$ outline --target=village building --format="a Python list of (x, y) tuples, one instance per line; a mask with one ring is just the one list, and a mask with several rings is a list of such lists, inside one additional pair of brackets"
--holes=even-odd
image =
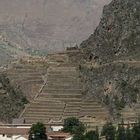
[[(28, 140), (29, 132), (29, 131), (31, 127), (31, 125), (23, 125), (25, 124), (19, 125), (14, 124), (12, 125), (5, 125), (1, 124), (0, 127), (0, 140)], [(48, 140), (70, 140), (72, 139), (72, 135), (68, 134), (70, 133), (65, 133), (58, 130), (62, 129), (62, 127), (58, 126), (59, 127), (55, 126), (51, 126), (53, 127), (48, 127), (52, 129), (48, 129), (47, 128), (46, 133), (48, 137)]]

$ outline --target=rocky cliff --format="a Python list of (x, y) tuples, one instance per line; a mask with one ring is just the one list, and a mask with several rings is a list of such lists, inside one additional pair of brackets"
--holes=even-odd
[(140, 92), (140, 13), (139, 15), (140, 7), (140, 0), (113, 0), (110, 4), (104, 7), (103, 14), (99, 25), (91, 36), (80, 45), (83, 57), (80, 68), (82, 76), (84, 77), (83, 80), (85, 83), (85, 92), (88, 97), (92, 96), (95, 97), (110, 108), (111, 113), (114, 114), (120, 115), (119, 111), (127, 105), (132, 105), (130, 104), (135, 103), (139, 100)]
[(140, 13), (139, 15), (140, 7), (140, 2), (137, 0), (113, 0), (109, 5), (104, 7), (103, 14), (101, 21), (99, 25), (96, 29), (93, 35), (90, 36), (88, 40), (84, 41), (81, 45), (87, 52), (86, 57), (93, 57), (94, 60), (95, 58), (97, 63), (98, 62), (102, 63), (111, 62), (117, 60), (139, 60), (140, 56), (140, 46), (139, 48), (140, 42)]

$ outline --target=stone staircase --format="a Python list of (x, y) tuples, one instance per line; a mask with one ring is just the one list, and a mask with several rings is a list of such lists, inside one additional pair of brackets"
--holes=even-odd
[(53, 122), (57, 124), (59, 122), (63, 123), (63, 120), (68, 117), (77, 117), (79, 118), (85, 116), (90, 116), (104, 120), (109, 117), (108, 112), (105, 107), (104, 107), (99, 103), (97, 101), (91, 100), (93, 101), (85, 100), (83, 97), (82, 93), (83, 87), (81, 81), (80, 83), (79, 73), (76, 66), (75, 66), (69, 62), (67, 54), (54, 54), (56, 55), (52, 55), (48, 56), (48, 60), (47, 63), (49, 64), (49, 68), (48, 68), (46, 73), (47, 76), (46, 83), (41, 92), (29, 105), (24, 111), (24, 113), (20, 116), (25, 119), (26, 123), (34, 123), (38, 121), (40, 121), (44, 123), (48, 123)]

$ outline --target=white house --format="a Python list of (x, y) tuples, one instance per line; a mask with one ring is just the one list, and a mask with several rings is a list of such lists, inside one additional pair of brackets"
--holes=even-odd
[(0, 127), (0, 140), (28, 140), (28, 133), (30, 128), (28, 127), (20, 127), (22, 128), (18, 127), (20, 128), (16, 127)]
[[(28, 140), (29, 131), (31, 126), (25, 126), (23, 125), (19, 126), (11, 125), (13, 126), (0, 125), (0, 140)], [(65, 133), (60, 131), (58, 131), (62, 129), (62, 126), (58, 127), (59, 126), (52, 126), (51, 129), (51, 131), (47, 132), (46, 130), (46, 134), (47, 134), (49, 140), (70, 140), (72, 139), (72, 135), (69, 134), (71, 133)]]
[(0, 140), (27, 140), (29, 139), (25, 136), (19, 135), (7, 136), (9, 135), (0, 135)]
[(52, 131), (56, 131), (54, 132), (59, 131), (63, 129), (63, 126), (51, 126)]

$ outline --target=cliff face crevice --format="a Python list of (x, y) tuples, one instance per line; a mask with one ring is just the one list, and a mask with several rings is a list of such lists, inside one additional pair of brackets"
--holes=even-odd
[(81, 74), (85, 83), (85, 91), (87, 96), (93, 96), (93, 98), (97, 98), (100, 102), (105, 103), (109, 108), (111, 113), (116, 116), (116, 115), (120, 116), (121, 109), (127, 106), (131, 106), (132, 103), (136, 103), (139, 99), (140, 95), (140, 64), (140, 13), (139, 15), (140, 7), (140, 0), (113, 0), (110, 4), (104, 7), (103, 14), (101, 21), (99, 25), (96, 29), (94, 33), (86, 40), (81, 43), (80, 48), (81, 46), (82, 57), (80, 67)]

